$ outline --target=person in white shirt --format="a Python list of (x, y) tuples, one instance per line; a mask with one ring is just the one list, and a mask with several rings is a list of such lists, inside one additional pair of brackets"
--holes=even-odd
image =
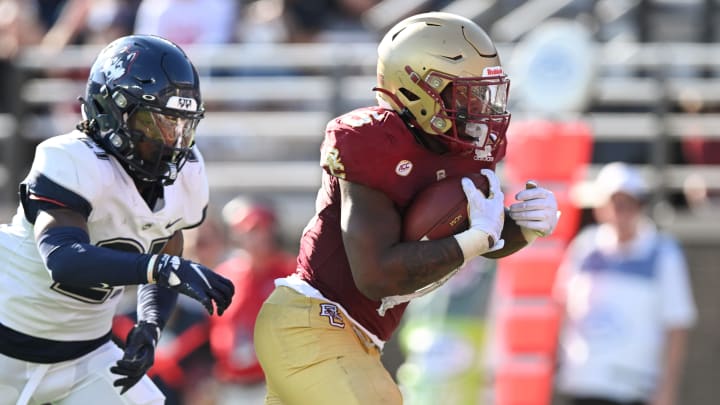
[(238, 2), (231, 0), (142, 0), (137, 11), (134, 34), (158, 35), (168, 39), (181, 46), (201, 44), (226, 44), (234, 41), (238, 7)]
[(596, 204), (593, 212), (597, 223), (586, 227), (571, 243), (559, 271), (557, 293), (565, 307), (565, 322), (560, 335), (559, 366), (556, 380), (558, 392), (573, 405), (601, 405), (624, 404), (675, 405), (680, 372), (683, 364), (688, 331), (695, 322), (696, 312), (684, 253), (674, 237), (659, 230), (644, 211), (649, 189), (640, 173), (633, 166), (615, 161), (603, 167), (589, 189)]

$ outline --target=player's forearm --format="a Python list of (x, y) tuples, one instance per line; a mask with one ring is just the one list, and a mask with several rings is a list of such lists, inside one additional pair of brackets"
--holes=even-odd
[(37, 242), (40, 253), (53, 279), (60, 283), (82, 287), (91, 287), (103, 284), (111, 286), (133, 285), (148, 283), (147, 268), (152, 255), (117, 251), (90, 244), (89, 237), (82, 229), (74, 227), (55, 227), (48, 230), (39, 236)]
[(687, 337), (687, 329), (672, 329), (667, 332), (666, 337), (665, 351), (663, 358), (663, 366), (656, 396), (663, 397), (665, 403), (671, 404), (675, 402), (677, 394), (677, 388), (682, 366), (684, 361)]
[(162, 330), (170, 317), (175, 307), (177, 301), (178, 293), (168, 288), (154, 284), (145, 284), (138, 287), (137, 298), (137, 305), (138, 321), (143, 321), (155, 324)]
[(454, 238), (445, 238), (439, 240), (431, 241), (409, 242), (398, 244), (388, 251), (381, 260), (380, 266), (382, 270), (378, 273), (382, 275), (372, 287), (363, 291), (369, 298), (377, 300), (388, 296), (408, 294), (439, 280), (462, 265), (464, 259), (461, 251)]
[(442, 278), (449, 273), (461, 266), (464, 262), (464, 258), (457, 241), (453, 238), (445, 238), (440, 240), (424, 242), (419, 242), (421, 246), (413, 249), (405, 255), (407, 261), (406, 267), (407, 275), (402, 286), (403, 290), (402, 293), (407, 293), (412, 292)]
[[(176, 291), (154, 284), (143, 284), (138, 287), (137, 296), (137, 305), (138, 321), (143, 321), (155, 324), (162, 330), (170, 317), (176, 305), (178, 294)], [(182, 231), (177, 231), (165, 245), (161, 252), (172, 255), (181, 256), (183, 249), (183, 236)]]
[(521, 227), (508, 215), (508, 210), (505, 208), (505, 218), (501, 237), (505, 243), (504, 247), (500, 249), (481, 255), (490, 259), (497, 259), (508, 256), (520, 250), (533, 241), (528, 241), (523, 232)]

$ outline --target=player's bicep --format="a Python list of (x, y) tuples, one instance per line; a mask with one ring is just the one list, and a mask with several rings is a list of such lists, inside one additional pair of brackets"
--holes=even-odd
[(39, 237), (48, 230), (57, 227), (74, 227), (79, 228), (88, 233), (86, 217), (83, 214), (71, 209), (65, 208), (56, 208), (52, 209), (44, 209), (39, 211), (35, 220), (34, 232), (36, 241)]
[(401, 229), (401, 218), (392, 201), (383, 193), (374, 189), (355, 183), (339, 180), (342, 200), (341, 217), (342, 236), (347, 256), (356, 282), (361, 289), (364, 282), (373, 283), (376, 278), (382, 278), (382, 264), (383, 254), (398, 242)]

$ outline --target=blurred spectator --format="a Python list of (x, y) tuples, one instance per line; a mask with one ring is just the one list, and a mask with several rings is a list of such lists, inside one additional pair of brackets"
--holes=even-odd
[(239, 42), (252, 43), (281, 43), (346, 42), (369, 40), (372, 35), (363, 24), (361, 17), (366, 11), (379, 2), (378, 0), (255, 0), (247, 4), (243, 9), (237, 25), (237, 38)]
[(37, 0), (37, 14), (44, 28), (44, 35), (40, 44), (51, 51), (58, 51), (70, 44), (105, 44), (119, 37), (128, 35), (132, 33), (137, 9), (141, 0), (73, 0), (45, 1)]
[(220, 382), (217, 404), (263, 404), (265, 395), (264, 374), (255, 356), (253, 333), (256, 316), (263, 302), (274, 288), (274, 279), (286, 276), (295, 270), (295, 257), (281, 249), (278, 237), (278, 223), (273, 207), (267, 203), (239, 197), (229, 202), (223, 210), (223, 216), (230, 229), (230, 238), (236, 248), (232, 257), (218, 266), (215, 270), (233, 281), (236, 291), (233, 303), (222, 317), (210, 317), (210, 346), (215, 359), (215, 376)]
[(230, 43), (235, 40), (235, 26), (237, 15), (237, 1), (233, 0), (142, 0), (137, 12), (134, 33), (139, 34), (152, 34), (164, 37), (180, 45), (197, 44), (219, 44)]
[(256, 0), (246, 6), (237, 25), (237, 38), (240, 42), (256, 44), (278, 43), (287, 41), (289, 33), (283, 16), (285, 9), (283, 0)]
[(377, 0), (285, 0), (285, 9), (286, 23), (290, 34), (288, 40), (290, 42), (331, 42), (336, 39), (340, 40), (347, 37), (348, 34), (370, 35), (363, 26), (361, 20), (361, 15), (380, 1)]
[[(681, 146), (682, 159), (685, 163), (695, 165), (720, 165), (720, 140), (706, 133), (702, 125), (698, 124), (689, 124), (680, 142)], [(720, 190), (713, 189), (702, 175), (698, 173), (692, 173), (685, 180), (683, 187), (684, 196), (689, 208), (698, 213), (711, 213), (720, 203)], [(704, 102), (698, 91), (686, 90), (680, 94), (679, 104), (680, 112), (687, 114), (689, 117), (696, 118), (699, 122), (704, 113), (717, 114), (717, 107)]]
[[(161, 36), (180, 45), (221, 45), (236, 42), (236, 29), (238, 14), (238, 1), (234, 0), (141, 0), (136, 16), (134, 34), (149, 34)], [(212, 67), (206, 67), (201, 64), (198, 68), (199, 74), (208, 77), (204, 80), (209, 83), (211, 77), (233, 75), (232, 69)], [(221, 55), (226, 51), (223, 47), (219, 47), (212, 52)], [(217, 106), (212, 103), (206, 103), (206, 108), (213, 111)]]
[(42, 41), (42, 45), (53, 50), (60, 50), (67, 45), (75, 41), (86, 26), (87, 17), (92, 7), (92, 0), (68, 0), (64, 1), (46, 2), (40, 1), (36, 2), (41, 5), (40, 14), (46, 24), (47, 30)]
[(189, 229), (184, 231), (184, 251), (183, 256), (213, 269), (219, 264), (227, 258), (229, 248), (227, 238), (228, 238), (225, 226), (221, 219), (209, 213), (206, 219), (199, 227)]
[(87, 17), (86, 26), (87, 35), (86, 33), (85, 43), (106, 43), (117, 37), (129, 35), (133, 33), (138, 8), (140, 4), (141, 0), (104, 0), (102, 1), (94, 1)]
[(36, 44), (41, 40), (44, 31), (31, 4), (27, 1), (15, 0), (0, 0), (0, 88), (4, 89), (0, 93), (0, 114), (13, 111), (16, 100), (14, 81), (16, 79), (13, 61), (21, 47)]
[[(683, 193), (686, 201), (690, 209), (699, 214), (714, 212), (720, 204), (720, 190), (714, 189), (709, 185), (704, 177), (698, 173), (691, 173), (685, 180), (683, 184)], [(720, 140), (710, 137), (689, 135), (682, 138), (682, 149), (685, 160), (688, 164), (697, 165), (716, 165), (720, 164)]]
[(14, 58), (21, 47), (28, 45), (39, 43), (45, 30), (39, 20), (32, 5), (30, 2), (18, 0), (0, 0), (0, 60), (6, 60)]
[(688, 329), (694, 324), (696, 313), (684, 253), (674, 237), (658, 230), (655, 224), (643, 213), (649, 189), (642, 177), (632, 166), (614, 161), (603, 168), (589, 190), (596, 205), (593, 212), (598, 223), (587, 227), (572, 242), (560, 269), (557, 291), (566, 308), (566, 322), (560, 338), (561, 357), (557, 376), (558, 390), (572, 405), (617, 404), (673, 405), (675, 401), (685, 354)]

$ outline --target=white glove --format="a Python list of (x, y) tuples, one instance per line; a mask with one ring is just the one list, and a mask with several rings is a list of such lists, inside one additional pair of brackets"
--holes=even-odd
[(528, 242), (532, 242), (537, 236), (548, 236), (553, 232), (558, 222), (560, 214), (555, 196), (553, 192), (537, 185), (534, 181), (529, 181), (526, 185), (526, 189), (518, 192), (515, 198), (519, 201), (509, 206), (509, 215), (521, 228), (523, 234)]
[(462, 186), (468, 202), (469, 229), (454, 235), (463, 253), (465, 262), (479, 255), (501, 249), (504, 245), (504, 240), (500, 238), (504, 223), (504, 195), (501, 189), (499, 181), (495, 173), (487, 168), (480, 171), (489, 180), (489, 196), (486, 198), (481, 191), (477, 189), (473, 182), (468, 178), (461, 178)]

